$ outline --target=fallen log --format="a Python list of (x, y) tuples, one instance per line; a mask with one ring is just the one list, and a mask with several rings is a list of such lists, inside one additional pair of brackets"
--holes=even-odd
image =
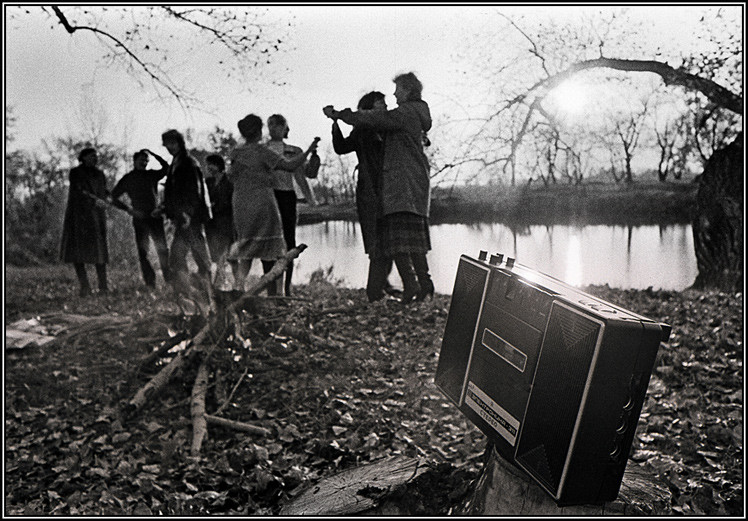
[(474, 485), (472, 491), (456, 513), (462, 515), (538, 516), (549, 515), (579, 516), (622, 515), (671, 515), (671, 493), (667, 486), (657, 481), (653, 475), (631, 461), (627, 466), (618, 498), (614, 501), (599, 505), (586, 505), (559, 507), (546, 491), (525, 473), (504, 459), (492, 445), (487, 448), (486, 463), (480, 476)]
[(205, 402), (205, 397), (208, 384), (209, 373), (208, 368), (207, 359), (203, 359), (199, 367), (192, 391), (191, 413), (193, 430), (193, 435), (191, 449), (191, 453), (192, 457), (198, 457), (202, 444), (208, 433), (207, 428)]

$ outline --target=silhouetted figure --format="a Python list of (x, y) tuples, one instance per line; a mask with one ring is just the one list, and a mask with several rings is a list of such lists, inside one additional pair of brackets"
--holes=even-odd
[[(354, 127), (348, 137), (344, 137), (337, 121), (335, 119), (332, 126), (332, 139), (334, 151), (341, 155), (355, 152), (358, 160), (358, 172), (356, 188), (356, 201), (358, 218), (361, 229), (364, 248), (370, 259), (366, 290), (369, 301), (375, 301), (382, 298), (386, 290), (391, 289), (386, 281), (392, 267), (392, 258), (384, 256), (376, 247), (377, 237), (377, 222), (381, 215), (382, 170), (384, 153), (385, 133), (362, 126)], [(357, 106), (358, 110), (373, 110), (386, 111), (387, 107), (384, 94), (373, 90), (362, 97)]]
[(218, 264), (221, 269), (235, 236), (234, 232), (232, 210), (232, 201), (233, 187), (225, 172), (225, 160), (219, 155), (213, 154), (206, 157), (206, 162), (208, 174), (205, 179), (211, 201), (212, 217), (205, 226), (205, 231), (212, 260)]
[(60, 251), (60, 261), (73, 264), (80, 286), (80, 296), (91, 295), (91, 288), (88, 280), (85, 264), (95, 264), (100, 294), (108, 292), (106, 265), (108, 258), (105, 200), (108, 195), (104, 173), (97, 167), (98, 156), (95, 148), (85, 148), (77, 155), (81, 164), (71, 169), (69, 176), (69, 191), (63, 227)]
[[(147, 149), (136, 152), (133, 156), (134, 169), (123, 176), (117, 183), (111, 193), (112, 201), (115, 206), (126, 209), (127, 207), (119, 198), (126, 194), (130, 200), (136, 244), (142, 274), (146, 285), (152, 288), (156, 288), (156, 274), (148, 259), (148, 252), (149, 238), (153, 243), (158, 257), (164, 280), (169, 282), (168, 248), (164, 228), (163, 217), (159, 214), (154, 215), (157, 205), (158, 182), (167, 175), (169, 164), (160, 156)], [(157, 170), (148, 170), (149, 154), (153, 156), (159, 163), (161, 168)]]
[(187, 254), (191, 252), (201, 276), (208, 277), (210, 273), (210, 257), (202, 225), (210, 218), (210, 210), (206, 203), (207, 195), (202, 173), (196, 160), (188, 154), (182, 134), (175, 130), (169, 130), (162, 134), (162, 142), (173, 158), (168, 170), (165, 184), (163, 210), (165, 214), (173, 223), (175, 228), (169, 254), (169, 273), (173, 278), (180, 272), (188, 273)]

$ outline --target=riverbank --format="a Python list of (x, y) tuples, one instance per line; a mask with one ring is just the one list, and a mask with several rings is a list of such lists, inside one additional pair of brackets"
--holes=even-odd
[[(263, 302), (245, 317), (252, 348), (216, 349), (207, 401), (209, 412), (228, 402), (222, 416), (265, 427), (272, 433), (267, 437), (211, 426), (200, 459), (190, 459), (190, 390), (198, 368), (189, 367), (138, 416), (123, 421), (117, 408), (151, 377), (138, 364), (161, 340), (188, 325), (164, 290), (144, 291), (137, 270), (110, 270), (111, 294), (78, 298), (74, 273), (66, 266), (22, 268), (6, 266), (5, 323), (36, 318), (42, 323), (64, 313), (85, 324), (86, 317), (104, 319), (51, 347), (31, 346), (6, 352), (5, 395), (6, 515), (275, 515), (291, 499), (326, 476), (387, 456), (402, 454), (428, 461), (427, 479), (416, 480), (401, 494), (403, 514), (428, 516), (446, 515), (460, 502), (481, 470), (485, 439), (434, 386), (433, 379), (450, 302), (445, 294), (405, 308), (390, 299), (369, 305), (362, 289), (339, 288), (319, 276), (316, 282), (295, 287), (297, 300)], [(593, 294), (674, 327), (669, 342), (661, 346), (628, 465), (646, 467), (672, 490), (674, 511), (685, 514), (741, 516), (743, 512), (743, 295), (712, 292), (634, 291), (598, 286), (587, 289)], [(281, 325), (312, 333), (315, 340), (278, 335)]]
[[(478, 186), (432, 189), (431, 224), (449, 223), (498, 222), (513, 224), (609, 224), (632, 225), (659, 224), (684, 224), (692, 222), (697, 186), (694, 182), (661, 183), (640, 181), (629, 185), (591, 183), (578, 186), (564, 185), (543, 186), (538, 184), (519, 187), (495, 186)], [(357, 220), (355, 203), (347, 202), (313, 207), (303, 204), (299, 206), (299, 225), (331, 220)]]

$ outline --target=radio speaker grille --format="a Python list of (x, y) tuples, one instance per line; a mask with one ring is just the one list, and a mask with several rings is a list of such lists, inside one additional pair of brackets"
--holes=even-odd
[(586, 382), (600, 330), (600, 325), (575, 311), (553, 304), (545, 337), (541, 348), (534, 381), (517, 450), (517, 461), (555, 493), (559, 488), (565, 461), (571, 447), (573, 431), (577, 415), (580, 408)]
[(435, 378), (446, 395), (456, 403), (460, 402), (467, 365), (472, 345), (472, 341), (480, 312), (485, 284), (488, 276), (488, 270), (465, 261), (461, 259), (453, 292), (451, 303)]

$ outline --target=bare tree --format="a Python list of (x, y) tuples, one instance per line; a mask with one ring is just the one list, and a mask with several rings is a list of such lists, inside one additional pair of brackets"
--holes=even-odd
[(265, 8), (250, 6), (200, 6), (186, 5), (152, 6), (135, 4), (130, 6), (113, 5), (91, 6), (83, 5), (19, 6), (9, 7), (9, 18), (20, 20), (33, 9), (40, 9), (49, 16), (50, 20), (72, 36), (81, 37), (86, 34), (92, 35), (102, 48), (102, 58), (106, 63), (121, 67), (141, 86), (150, 86), (160, 98), (173, 98), (185, 109), (199, 106), (199, 101), (178, 78), (173, 67), (176, 42), (188, 45), (180, 50), (188, 56), (197, 52), (200, 46), (207, 44), (221, 49), (219, 63), (229, 77), (237, 75), (245, 79), (243, 83), (247, 88), (261, 75), (275, 54), (284, 50), (287, 26), (271, 20)]
[(620, 141), (621, 148), (623, 152), (624, 166), (624, 173), (622, 179), (625, 183), (633, 183), (633, 175), (631, 163), (643, 129), (643, 124), (647, 115), (647, 100), (643, 104), (640, 110), (627, 115), (625, 119), (616, 121), (615, 124), (615, 133)]
[(680, 179), (686, 167), (686, 159), (685, 155), (688, 151), (686, 144), (688, 134), (686, 129), (687, 123), (685, 114), (678, 117), (667, 119), (661, 122), (655, 121), (653, 125), (653, 130), (659, 151), (658, 172), (658, 181), (665, 182), (670, 174), (675, 179)]
[[(734, 9), (730, 13), (734, 18), (727, 20), (725, 11), (712, 9), (696, 24), (704, 33), (693, 36), (703, 48), (689, 57), (678, 56), (680, 48), (669, 51), (678, 65), (669, 64), (662, 49), (643, 49), (638, 43), (625, 17), (615, 13), (583, 28), (548, 21), (533, 34), (516, 21), (499, 13), (508, 23), (497, 31), (496, 40), (486, 42), (492, 49), (505, 48), (501, 39), (512, 32), (526, 44), (523, 56), (510, 56), (489, 70), (484, 66), (485, 75), (493, 73), (496, 97), (492, 109), (481, 118), (482, 124), (476, 134), (493, 143), (495, 152), (484, 163), (502, 165), (505, 171), (516, 164), (518, 154), (524, 152), (523, 143), (537, 126), (536, 121), (549, 118), (543, 103), (553, 90), (567, 80), (596, 71), (617, 76), (656, 75), (670, 91), (687, 96), (692, 92), (694, 106), (704, 107), (712, 121), (717, 121), (716, 115), (729, 122), (717, 131), (719, 141), (710, 143), (713, 151), (723, 146), (739, 129), (744, 108), (742, 93), (742, 27)], [(710, 155), (699, 185), (698, 217), (694, 221), (695, 248), (699, 270), (698, 285), (715, 285), (729, 289), (742, 280), (742, 164), (742, 133), (723, 153)], [(640, 132), (637, 125), (619, 126), (617, 134), (624, 145), (625, 176), (630, 177), (630, 154)], [(576, 168), (575, 155), (569, 155), (569, 167)]]

